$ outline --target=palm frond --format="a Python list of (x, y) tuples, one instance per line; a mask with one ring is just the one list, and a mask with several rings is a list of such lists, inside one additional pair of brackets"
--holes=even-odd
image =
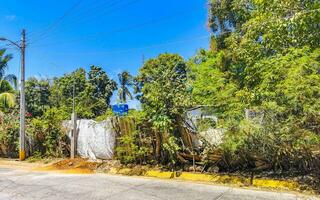
[(2, 48), (4, 49), (0, 49), (0, 57), (1, 57), (5, 54), (6, 50), (7, 49)]
[(12, 93), (7, 92), (5, 93), (1, 93), (0, 96), (0, 105), (5, 108), (9, 108), (14, 106), (15, 104), (15, 95)]
[(118, 90), (118, 99), (121, 103), (122, 102), (124, 101), (123, 92), (123, 88), (120, 87)]
[(125, 89), (125, 93), (129, 98), (131, 101), (133, 98), (133, 97), (131, 93), (127, 87)]
[(13, 58), (11, 54), (9, 54), (5, 55), (6, 49), (0, 49), (0, 79), (2, 79), (5, 73), (6, 68), (7, 70), (8, 62)]
[(11, 74), (10, 74), (6, 76), (5, 75), (4, 80), (6, 80), (11, 83), (14, 87), (16, 90), (17, 88), (17, 77), (15, 75)]
[(14, 89), (13, 88), (7, 80), (1, 79), (0, 80), (0, 93), (8, 92), (13, 93)]

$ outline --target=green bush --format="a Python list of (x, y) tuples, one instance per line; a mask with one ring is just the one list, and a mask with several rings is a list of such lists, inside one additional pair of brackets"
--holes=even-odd
[(1, 113), (0, 111), (0, 156), (11, 157), (17, 157), (18, 153), (19, 143), (19, 119), (18, 114), (15, 110), (11, 112), (7, 113)]
[(28, 130), (28, 135), (34, 143), (33, 146), (35, 152), (39, 151), (43, 156), (62, 157), (60, 156), (66, 155), (67, 151), (67, 137), (62, 129), (62, 123), (66, 114), (56, 108), (51, 108), (46, 111), (43, 116), (36, 118), (32, 119), (29, 131)]
[(118, 136), (117, 140), (116, 153), (116, 158), (120, 160), (122, 163), (127, 164), (131, 163), (142, 164), (153, 163), (154, 158), (153, 153), (152, 135), (150, 133), (150, 129), (148, 125), (149, 124), (145, 119), (144, 113), (142, 111), (130, 110), (127, 117), (118, 118), (119, 120), (119, 128), (121, 129), (122, 135)]
[(320, 147), (320, 136), (310, 131), (297, 128), (294, 124), (290, 123), (285, 124), (273, 121), (266, 122), (262, 125), (253, 121), (243, 120), (236, 131), (229, 131), (226, 135), (225, 141), (220, 147), (223, 153), (224, 158), (224, 162), (220, 163), (220, 167), (229, 170), (245, 170), (256, 169), (262, 166), (264, 170), (273, 170), (279, 172), (288, 171), (293, 172), (306, 173), (319, 170), (319, 158), (315, 157), (312, 152), (312, 151)]

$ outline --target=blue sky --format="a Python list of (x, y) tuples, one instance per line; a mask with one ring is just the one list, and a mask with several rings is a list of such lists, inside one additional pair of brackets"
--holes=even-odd
[[(206, 0), (163, 0), (159, 1), (151, 0), (58, 0), (45, 1), (35, 0), (23, 1), (19, 0), (0, 0), (1, 5), (0, 10), (0, 36), (9, 38), (15, 41), (20, 39), (21, 28), (27, 29), (27, 38), (28, 44), (26, 58), (26, 77), (32, 76), (48, 78), (70, 72), (79, 67), (83, 67), (87, 69), (92, 65), (97, 65), (103, 67), (111, 78), (116, 79), (119, 72), (127, 70), (136, 76), (141, 65), (143, 54), (146, 60), (163, 52), (178, 53), (186, 59), (192, 56), (199, 49), (208, 47), (208, 38), (210, 34), (206, 26), (207, 16), (207, 7)], [(14, 50), (10, 50), (14, 57), (9, 66), (9, 72), (19, 74), (19, 54)]]

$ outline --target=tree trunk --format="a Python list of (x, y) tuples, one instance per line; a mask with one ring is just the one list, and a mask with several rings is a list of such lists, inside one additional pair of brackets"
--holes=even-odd
[(160, 163), (161, 155), (161, 136), (159, 132), (160, 131), (154, 130), (156, 141), (156, 150), (155, 148), (156, 158), (157, 162)]

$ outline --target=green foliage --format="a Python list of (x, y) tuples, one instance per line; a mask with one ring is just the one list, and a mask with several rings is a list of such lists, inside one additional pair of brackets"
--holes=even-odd
[[(67, 139), (61, 129), (63, 120), (69, 119), (72, 112), (73, 100), (73, 91), (75, 88), (75, 105), (79, 118), (92, 118), (101, 116), (108, 110), (111, 96), (116, 87), (116, 83), (107, 76), (106, 72), (99, 67), (92, 66), (89, 73), (81, 68), (70, 74), (67, 74), (59, 78), (55, 78), (51, 81), (44, 79), (29, 78), (26, 82), (27, 133), (27, 138), (28, 154), (38, 153), (42, 156), (50, 156), (59, 157), (67, 154)], [(10, 81), (14, 84), (15, 77), (10, 75), (0, 79), (0, 98), (5, 99), (0, 104), (0, 108), (6, 112), (4, 116), (5, 123), (0, 123), (1, 147), (3, 152), (6, 156), (17, 155), (16, 146), (18, 142), (19, 126), (18, 112), (13, 112), (7, 106), (14, 105), (9, 101), (15, 101), (14, 96), (14, 88), (10, 85)], [(4, 51), (0, 51), (0, 57), (3, 61), (0, 67), (0, 74), (3, 75), (6, 65), (6, 61), (10, 60), (8, 56), (2, 58)], [(12, 154), (8, 154), (8, 149)]]
[(51, 90), (50, 92), (51, 86), (49, 80), (39, 80), (35, 78), (30, 78), (26, 81), (25, 85), (26, 95), (26, 108), (29, 113), (34, 117), (38, 117), (43, 115), (46, 110), (51, 107), (51, 103), (49, 98), (51, 94)]
[(91, 66), (90, 70), (88, 74), (88, 81), (90, 85), (93, 89), (90, 94), (85, 94), (87, 95), (91, 95), (93, 96), (93, 100), (92, 105), (93, 103), (92, 111), (96, 117), (97, 116), (103, 114), (104, 112), (110, 104), (110, 99), (113, 93), (113, 91), (117, 89), (117, 85), (115, 81), (109, 78), (106, 72), (100, 67), (95, 66)]
[[(169, 145), (169, 139), (172, 137), (176, 137), (174, 133), (176, 133), (178, 123), (190, 103), (187, 86), (187, 66), (184, 60), (179, 55), (171, 54), (161, 54), (156, 58), (148, 60), (140, 70), (138, 77), (136, 79), (138, 88), (141, 93), (140, 98), (146, 119), (151, 123), (157, 139), (156, 148), (157, 149), (161, 149), (168, 152), (160, 155), (166, 155), (164, 154), (172, 155), (172, 151), (176, 151), (173, 145)], [(157, 150), (156, 157), (160, 158), (159, 151)], [(167, 144), (167, 148), (161, 148), (163, 144)], [(167, 161), (166, 156), (163, 156), (162, 161)]]
[(251, 74), (246, 74), (246, 68), (252, 67), (255, 63), (261, 59), (278, 54), (285, 53), (290, 48), (302, 48), (307, 45), (312, 49), (319, 47), (320, 43), (320, 35), (317, 29), (320, 19), (320, 5), (318, 1), (309, 0), (305, 1), (299, 0), (289, 0), (285, 1), (271, 0), (222, 0), (208, 0), (211, 5), (210, 19), (215, 35), (213, 39), (217, 44), (222, 43), (223, 45), (218, 45), (217, 50), (225, 50), (227, 59), (233, 61), (228, 67), (230, 72), (237, 81), (238, 85), (242, 87), (246, 76)]
[(108, 108), (103, 115), (97, 117), (96, 120), (97, 121), (102, 121), (114, 116), (113, 112), (111, 108)]
[(215, 128), (216, 126), (215, 120), (214, 122), (212, 119), (208, 119), (204, 118), (206, 119), (199, 119), (197, 122), (197, 130), (200, 132), (205, 131), (211, 128)]
[(109, 79), (105, 71), (104, 71), (99, 67), (92, 66), (89, 72), (87, 78), (87, 74), (85, 70), (81, 68), (77, 70), (71, 74), (67, 74), (60, 78), (56, 78), (52, 86), (50, 100), (52, 104), (64, 110), (65, 112), (72, 113), (73, 97), (73, 90), (75, 85), (75, 103), (76, 111), (80, 118), (94, 118), (99, 116), (103, 114), (108, 109), (111, 97), (113, 92), (116, 88), (116, 84), (113, 80)]
[(157, 58), (148, 60), (140, 70), (140, 74), (137, 78), (142, 94), (141, 100), (143, 108), (151, 122), (158, 128), (165, 128), (170, 127), (185, 110), (189, 103), (186, 82), (187, 84), (187, 68), (185, 62), (180, 56), (172, 54), (162, 54)]
[[(320, 1), (305, 0), (208, 0), (210, 6), (209, 25), (213, 32), (209, 51), (202, 49), (186, 63), (181, 56), (174, 54), (162, 54), (155, 58), (148, 60), (141, 68), (137, 77), (133, 78), (127, 71), (118, 75), (120, 84), (118, 92), (119, 100), (123, 103), (132, 98), (128, 87), (134, 85), (138, 97), (142, 105), (143, 111), (130, 110), (129, 115), (122, 119), (121, 124), (127, 132), (121, 134), (117, 141), (116, 156), (123, 163), (163, 163), (174, 167), (179, 164), (178, 153), (185, 151), (181, 160), (190, 159), (186, 153), (195, 152), (202, 156), (208, 149), (207, 164), (211, 164), (210, 157), (223, 170), (272, 169), (276, 171), (309, 172), (319, 170), (319, 156), (313, 152), (319, 151), (320, 139), (320, 36), (319, 28), (320, 16)], [(113, 92), (117, 86), (100, 67), (92, 66), (88, 73), (82, 68), (51, 81), (45, 80), (29, 79), (26, 84), (27, 110), (34, 116), (28, 126), (28, 134), (34, 144), (36, 156), (62, 156), (66, 150), (66, 139), (61, 129), (62, 121), (69, 118), (72, 110), (74, 92), (76, 112), (80, 118), (94, 118), (101, 121), (113, 115), (109, 104)], [(182, 126), (186, 109), (196, 105), (207, 105), (219, 119), (218, 125), (226, 130), (225, 136), (221, 145), (217, 147), (207, 146), (197, 149), (185, 148)], [(14, 76), (4, 76), (4, 71), (11, 56), (0, 50), (0, 102), (0, 109), (7, 112), (0, 117), (0, 152), (7, 155), (11, 152), (17, 152), (18, 117), (17, 113), (9, 112), (14, 100)], [(198, 122), (200, 131), (216, 126), (209, 119)], [(244, 112), (246, 108), (260, 114), (259, 119), (245, 119)], [(126, 129), (133, 120), (134, 127)], [(217, 154), (209, 156), (213, 151)]]
[[(213, 108), (214, 111), (222, 117), (231, 117), (242, 116), (244, 107), (246, 106), (241, 103), (241, 99), (237, 97), (240, 95), (239, 88), (236, 81), (231, 77), (230, 72), (226, 69), (225, 56), (225, 52), (220, 52), (216, 54), (209, 52), (205, 53), (201, 50), (189, 63), (189, 68), (191, 69), (189, 75), (189, 84), (192, 85), (192, 99), (195, 104), (200, 105), (207, 105)], [(198, 60), (200, 56), (202, 59)]]
[(10, 157), (16, 157), (18, 154), (18, 148), (19, 128), (19, 119), (17, 111), (10, 111), (12, 112), (5, 113), (5, 114), (0, 112), (0, 154), (1, 156)]
[(93, 118), (108, 114), (110, 99), (113, 92), (116, 88), (116, 83), (108, 77), (106, 73), (101, 67), (91, 66), (90, 71), (87, 73), (84, 69), (80, 68), (70, 74), (66, 74), (59, 78), (54, 78), (52, 82), (48, 80), (40, 80), (35, 78), (31, 78), (26, 81), (26, 100), (27, 112), (31, 114), (32, 117), (27, 130), (30, 141), (31, 153), (36, 153), (36, 152), (42, 156), (57, 157), (65, 155), (68, 153), (67, 148), (67, 139), (62, 129), (62, 121), (69, 119), (72, 112), (73, 102), (73, 92), (74, 92), (76, 112), (80, 118)]
[(62, 130), (62, 123), (66, 114), (56, 108), (50, 108), (40, 117), (32, 119), (31, 124), (28, 131), (28, 135), (34, 143), (33, 145), (35, 149), (45, 156), (60, 157), (66, 154), (67, 139), (66, 136)]
[[(227, 131), (224, 141), (219, 148), (222, 152), (223, 162), (219, 164), (221, 168), (231, 170), (256, 168), (258, 163), (264, 163), (265, 169), (302, 171), (307, 172), (318, 169), (316, 165), (319, 161), (312, 152), (319, 147), (320, 135), (320, 103), (319, 99), (320, 79), (319, 31), (315, 30), (320, 20), (319, 2), (315, 1), (239, 0), (210, 0), (210, 25), (215, 35), (212, 39), (210, 51), (201, 50), (189, 63), (190, 70), (189, 83), (192, 87), (192, 99), (197, 104), (207, 104), (213, 107), (219, 118), (220, 126), (224, 127)], [(261, 121), (244, 119), (244, 109), (249, 109), (261, 114)]]
[[(125, 130), (122, 126), (122, 131), (127, 130), (121, 134), (117, 139), (116, 154), (116, 158), (120, 160), (122, 163), (127, 164), (131, 163), (142, 164), (153, 163), (152, 135), (150, 134), (150, 130), (147, 122), (145, 118), (145, 113), (141, 111), (130, 110), (128, 116), (119, 119), (121, 124), (125, 124)], [(132, 128), (128, 130), (129, 126)]]
[(291, 171), (308, 172), (317, 169), (317, 158), (312, 156), (312, 151), (320, 145), (320, 138), (313, 132), (305, 130), (299, 130), (293, 123), (281, 123), (277, 122), (273, 120), (266, 122), (264, 126), (260, 125), (252, 121), (245, 120), (240, 123), (236, 132), (231, 131), (227, 133), (224, 143), (220, 147), (224, 153), (225, 163), (222, 163), (222, 168), (236, 169), (240, 169), (244, 170), (256, 167), (257, 162), (263, 163), (268, 169), (272, 169), (276, 171)]
[(318, 114), (320, 103), (319, 99), (320, 95), (319, 91), (320, 87), (320, 78), (319, 74), (320, 66), (319, 59), (320, 61), (320, 48), (313, 51), (308, 48), (301, 49), (290, 49), (286, 55), (277, 55), (257, 62), (254, 67), (247, 71), (251, 75), (246, 77), (246, 85), (253, 90), (252, 93), (255, 94), (251, 100), (252, 104), (260, 105), (263, 104), (273, 104), (279, 106), (274, 109), (284, 112), (285, 110), (291, 114), (297, 115), (304, 114), (302, 115)]
[(118, 100), (122, 103), (126, 103), (127, 101), (127, 96), (131, 101), (133, 98), (131, 92), (129, 90), (128, 86), (132, 86), (133, 84), (133, 77), (128, 73), (130, 72), (125, 71), (119, 74), (118, 74), (120, 86), (118, 90)]
[(143, 142), (144, 141), (139, 141), (138, 142), (140, 133), (137, 131), (133, 132), (133, 133), (119, 137), (118, 140), (118, 144), (116, 148), (116, 156), (121, 162), (125, 164), (132, 163), (142, 164), (145, 159), (145, 155), (150, 154), (150, 147), (146, 146), (147, 145), (140, 146), (141, 142)]
[[(15, 104), (15, 94), (14, 89), (12, 86), (16, 87), (17, 83), (16, 82), (16, 78), (13, 74), (5, 75), (5, 70), (7, 69), (8, 63), (12, 58), (11, 54), (6, 55), (6, 49), (0, 49), (0, 110), (5, 111), (7, 111), (8, 108), (12, 108)], [(11, 83), (12, 85), (9, 84)]]
[[(246, 49), (250, 47), (258, 48), (262, 47), (267, 54), (285, 50), (288, 47), (302, 47), (306, 45), (313, 47), (318, 47), (320, 42), (319, 33), (316, 28), (320, 18), (320, 2), (311, 0), (288, 0), (284, 1), (274, 0), (209, 0), (210, 10), (209, 24), (213, 31), (218, 35), (217, 39), (221, 38), (226, 41), (225, 33), (232, 33), (231, 37), (236, 46), (239, 45), (240, 49), (234, 49), (234, 52)], [(244, 51), (240, 51), (239, 54), (245, 53)], [(254, 57), (253, 53), (250, 57)]]
[(177, 152), (181, 149), (177, 142), (177, 140), (174, 136), (170, 136), (167, 140), (163, 145), (163, 149), (167, 151), (166, 152), (168, 155), (169, 164), (170, 164), (172, 168), (176, 165), (177, 161)]
[[(209, 53), (199, 62), (196, 58), (189, 63), (192, 70), (190, 81), (193, 87), (193, 98), (196, 103), (200, 104), (204, 102), (213, 106), (227, 132), (223, 142), (219, 148), (222, 152), (222, 161), (218, 163), (220, 169), (237, 170), (245, 170), (257, 167), (258, 163), (263, 163), (264, 169), (272, 169), (276, 171), (307, 172), (313, 171), (318, 169), (319, 158), (315, 157), (313, 152), (319, 147), (320, 136), (319, 93), (320, 89), (319, 62), (320, 58), (319, 49), (313, 49), (309, 47), (288, 49), (286, 53), (278, 54), (257, 60), (251, 67), (247, 67), (241, 81), (232, 73), (232, 62), (224, 66), (219, 61), (221, 51), (213, 56)], [(253, 109), (258, 113), (262, 113), (262, 123), (252, 120), (242, 120), (245, 108)], [(228, 93), (227, 84), (237, 83), (234, 92)], [(200, 52), (200, 56), (195, 56), (198, 58), (206, 54)], [(223, 95), (228, 98), (222, 99)]]

